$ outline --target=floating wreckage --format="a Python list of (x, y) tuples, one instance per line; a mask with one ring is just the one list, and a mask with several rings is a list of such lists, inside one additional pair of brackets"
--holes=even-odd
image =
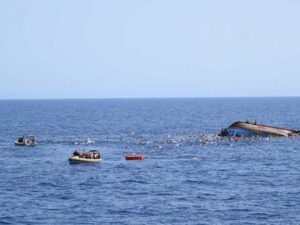
[(75, 145), (94, 145), (95, 143), (95, 141), (94, 141), (89, 138), (86, 139), (82, 141), (76, 141), (72, 143)]
[(227, 128), (222, 130), (219, 135), (219, 136), (224, 137), (244, 137), (261, 136), (265, 137), (272, 136), (277, 136), (290, 137), (300, 135), (300, 131), (293, 130), (282, 128), (265, 125), (261, 124), (253, 123), (247, 122), (249, 121), (243, 122), (239, 121), (234, 123)]

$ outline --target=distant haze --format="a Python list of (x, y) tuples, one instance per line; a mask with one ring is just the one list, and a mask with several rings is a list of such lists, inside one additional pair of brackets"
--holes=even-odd
[(258, 96), (300, 96), (300, 1), (290, 0), (239, 1), (235, 0), (221, 1), (177, 0), (67, 0), (0, 0), (0, 99), (27, 98), (76, 98), (195, 97)]

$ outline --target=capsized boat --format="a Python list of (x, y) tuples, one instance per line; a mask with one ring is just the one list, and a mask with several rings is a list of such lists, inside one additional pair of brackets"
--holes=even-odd
[(247, 121), (245, 122), (239, 121), (232, 124), (227, 128), (222, 130), (219, 134), (219, 136), (224, 137), (228, 137), (226, 136), (233, 137), (247, 137), (256, 136), (279, 136), (288, 137), (300, 135), (300, 131), (270, 126), (268, 125), (259, 124), (255, 123), (251, 123)]
[(29, 136), (24, 136), (20, 137), (15, 141), (15, 145), (18, 146), (35, 146), (37, 143), (34, 136), (32, 135), (27, 135)]
[(75, 151), (69, 159), (69, 162), (72, 163), (101, 163), (102, 161), (100, 154), (98, 150), (91, 150), (87, 152), (80, 153), (76, 151)]

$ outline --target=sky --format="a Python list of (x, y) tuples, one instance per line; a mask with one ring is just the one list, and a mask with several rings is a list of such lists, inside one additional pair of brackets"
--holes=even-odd
[(0, 99), (70, 98), (143, 98), (176, 97), (234, 97), (277, 96), (300, 96), (300, 1), (296, 0), (209, 0), (89, 0), (0, 0)]

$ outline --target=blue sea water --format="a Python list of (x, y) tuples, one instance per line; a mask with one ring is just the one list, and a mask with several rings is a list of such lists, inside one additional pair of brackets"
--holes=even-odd
[[(265, 138), (236, 141), (222, 140), (215, 135), (236, 120), (247, 120), (300, 130), (300, 98), (200, 98), (192, 99), (62, 100), (0, 100), (0, 224), (159, 224), (300, 224), (300, 138)], [(94, 148), (100, 149), (104, 163), (96, 165), (69, 165), (68, 158), (74, 150), (88, 150)], [(34, 134), (39, 142), (35, 147), (14, 147), (14, 141), (19, 135)], [(146, 161), (125, 161), (124, 156), (130, 152), (146, 154)], [(95, 141), (93, 145), (83, 144), (88, 139)]]

